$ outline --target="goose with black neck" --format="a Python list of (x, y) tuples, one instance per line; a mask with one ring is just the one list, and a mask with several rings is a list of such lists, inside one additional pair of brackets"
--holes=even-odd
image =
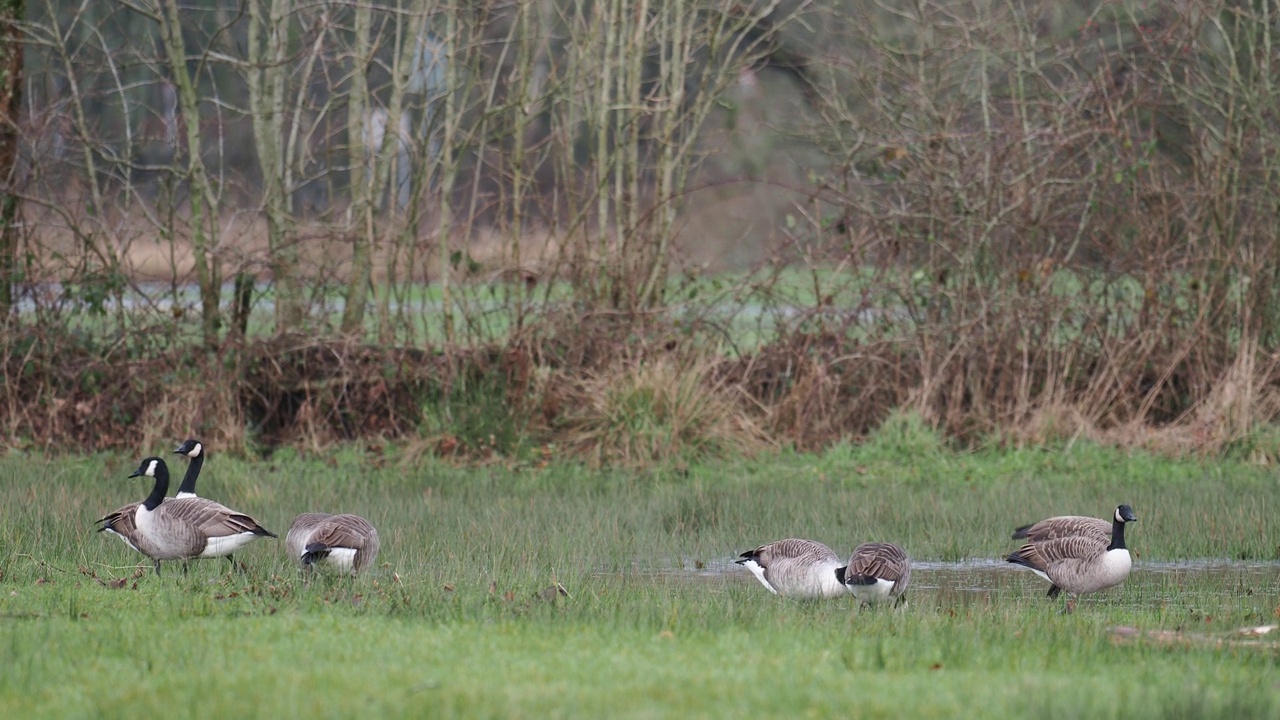
[(1129, 505), (1121, 504), (1114, 510), (1110, 538), (1101, 538), (1093, 534), (1073, 535), (1025, 544), (1006, 558), (1008, 562), (1026, 567), (1053, 583), (1047, 595), (1054, 598), (1064, 590), (1069, 595), (1067, 610), (1072, 610), (1079, 595), (1109, 588), (1123, 583), (1132, 570), (1132, 559), (1125, 542), (1125, 525), (1138, 520)]
[[(99, 525), (98, 532), (107, 532), (118, 537), (133, 549), (138, 550), (135, 539), (136, 527), (134, 520), (140, 502), (133, 502), (119, 508), (94, 522)], [(173, 452), (187, 456), (192, 459), (174, 498), (196, 498), (196, 484), (204, 459), (204, 446), (199, 440), (188, 439)]]
[[(143, 460), (130, 477), (150, 477), (154, 479), (152, 491), (137, 507), (133, 517), (135, 527), (131, 544), (140, 552), (153, 560), (156, 573), (160, 575), (160, 560), (183, 560), (185, 573), (189, 559), (230, 556), (234, 551), (261, 537), (277, 537), (252, 518), (209, 500), (196, 497), (164, 500), (170, 481), (169, 469), (164, 460), (158, 457), (150, 457)], [(108, 517), (102, 529), (117, 532)]]

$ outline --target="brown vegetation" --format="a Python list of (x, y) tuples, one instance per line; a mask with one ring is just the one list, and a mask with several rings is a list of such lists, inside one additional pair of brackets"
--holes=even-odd
[[(133, 448), (195, 432), (230, 447), (324, 444), (355, 439), (400, 440), (416, 451), (479, 459), (567, 453), (593, 462), (635, 465), (785, 446), (812, 449), (869, 435), (895, 411), (910, 412), (960, 445), (1070, 443), (1082, 438), (1167, 451), (1215, 453), (1239, 447), (1270, 461), (1277, 450), (1256, 442), (1280, 413), (1280, 134), (1273, 117), (1280, 91), (1269, 79), (1276, 9), (1269, 0), (1144, 3), (789, 3), (755, 15), (740, 3), (655, 4), (648, 19), (609, 3), (586, 10), (546, 0), (487, 13), (451, 7), (417, 15), (359, 3), (342, 23), (376, 19), (389, 35), (369, 47), (317, 7), (287, 66), (246, 59), (196, 81), (235, 95), (247, 67), (291, 84), (318, 64), (344, 78), (365, 51), (377, 67), (364, 91), (336, 82), (314, 97), (290, 85), (287, 127), (316, 132), (286, 159), (287, 188), (212, 154), (205, 161), (226, 183), (197, 192), (190, 156), (93, 169), (122, 154), (107, 126), (79, 118), (56, 165), (9, 181), (29, 220), (12, 266), (24, 268), (1, 348), (6, 443)], [(441, 134), (413, 139), (414, 191), (402, 213), (379, 203), (394, 172), (393, 142), (364, 148), (362, 107), (425, 113), (408, 102), (410, 46), (396, 43), (429, 29), (446, 37), (452, 63), (435, 110)], [(139, 43), (136, 87), (168, 81), (169, 66)], [(278, 151), (282, 141), (258, 122), (254, 152)], [(264, 330), (246, 321), (265, 294), (274, 308)], [(149, 295), (130, 286), (147, 277), (169, 287)], [(60, 74), (56, 49), (44, 48), (47, 73)], [(222, 298), (221, 278), (235, 278), (235, 300)], [(179, 297), (194, 277), (202, 301)], [(144, 307), (125, 310), (124, 297), (144, 295)], [(228, 17), (227, 38), (249, 31)]]

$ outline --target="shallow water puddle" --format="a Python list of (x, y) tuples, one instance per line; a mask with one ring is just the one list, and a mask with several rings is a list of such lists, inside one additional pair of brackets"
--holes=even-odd
[[(1223, 559), (1197, 559), (1170, 562), (1137, 561), (1125, 586), (1133, 593), (1132, 600), (1139, 602), (1167, 599), (1190, 592), (1200, 595), (1253, 595), (1280, 596), (1280, 562), (1234, 561)], [(913, 561), (911, 587), (914, 594), (927, 593), (941, 602), (960, 604), (989, 601), (1006, 594), (1031, 595), (1047, 592), (1048, 584), (1033, 573), (998, 559), (976, 558), (957, 562)], [(633, 580), (656, 583), (689, 583), (720, 587), (737, 584), (754, 585), (759, 581), (729, 558), (706, 560), (679, 558), (657, 566), (634, 564), (629, 574)]]

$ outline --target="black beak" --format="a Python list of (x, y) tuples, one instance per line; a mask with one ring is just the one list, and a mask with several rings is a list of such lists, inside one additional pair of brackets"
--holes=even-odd
[(132, 478), (138, 477), (144, 475), (144, 471), (140, 468), (135, 470), (135, 471), (127, 477)]

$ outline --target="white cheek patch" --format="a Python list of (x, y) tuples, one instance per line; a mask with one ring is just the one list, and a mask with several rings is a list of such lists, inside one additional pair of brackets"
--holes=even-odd
[(193, 449), (188, 453), (189, 457), (194, 458), (202, 455), (203, 447), (201, 443), (196, 443)]
[(152, 460), (148, 465), (145, 475), (152, 477), (154, 477), (157, 467), (157, 461)]

